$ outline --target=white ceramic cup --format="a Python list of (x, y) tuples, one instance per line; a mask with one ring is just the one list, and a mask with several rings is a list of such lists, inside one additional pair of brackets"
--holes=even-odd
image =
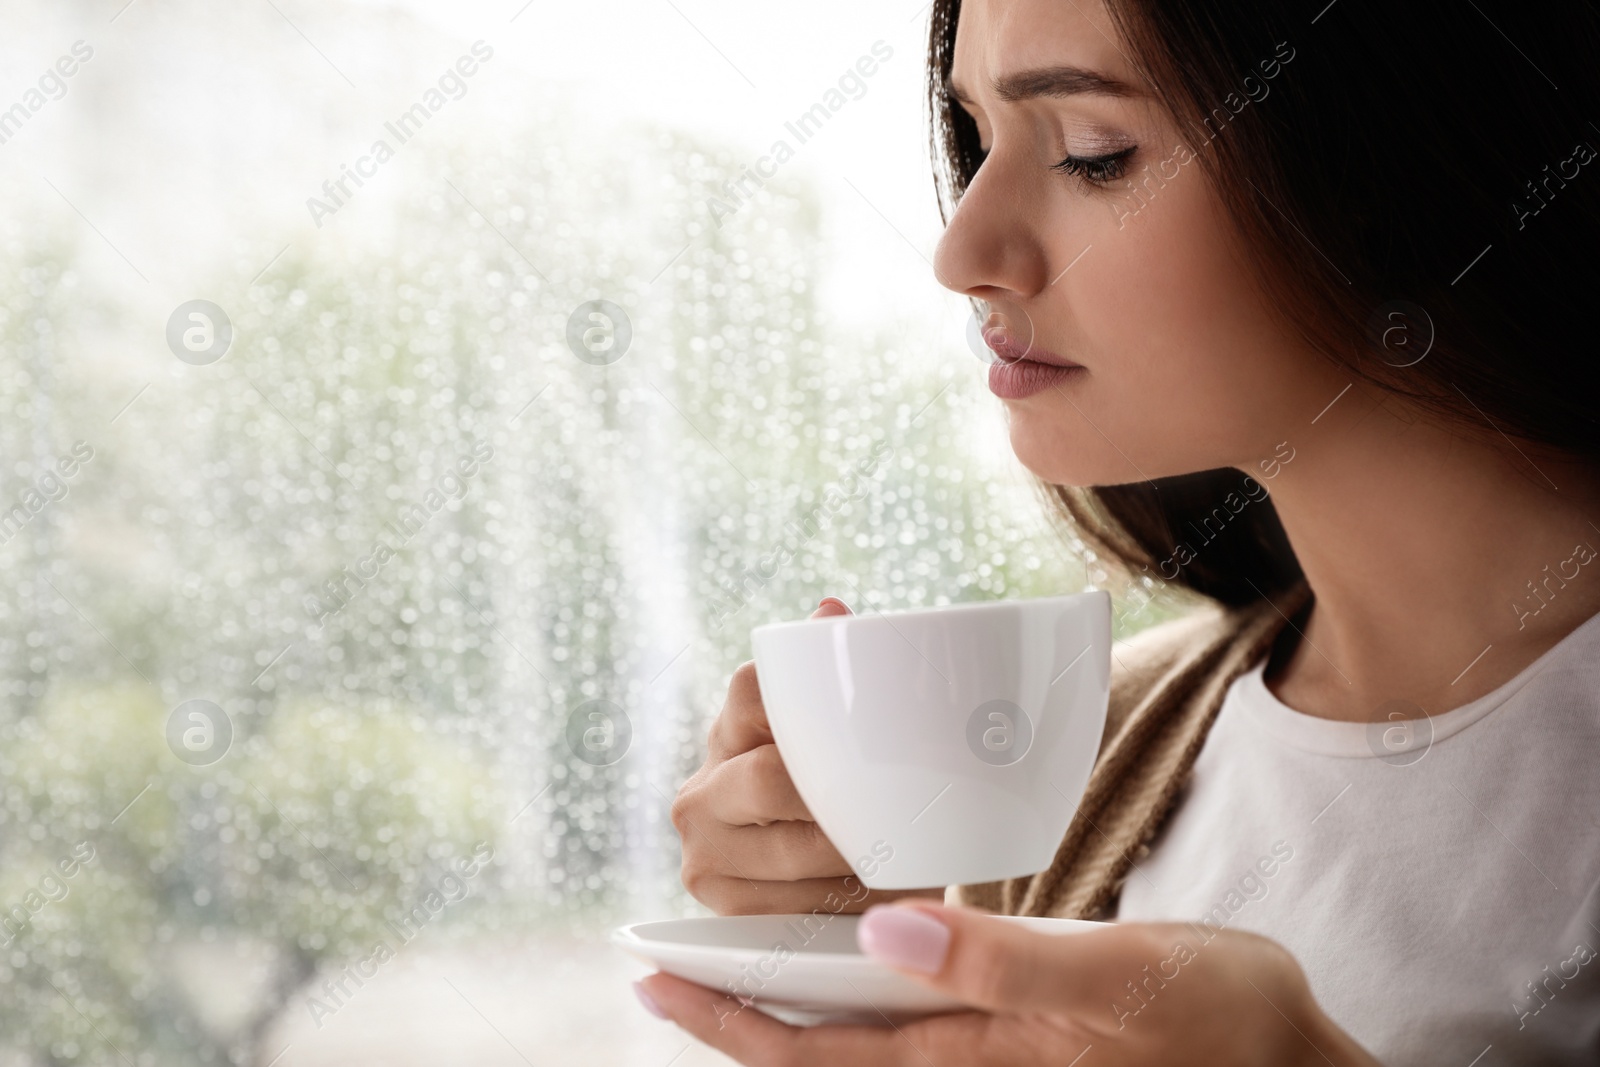
[(1050, 865), (1081, 798), (1101, 742), (1109, 693), (1111, 607), (1108, 593), (1096, 591), (1060, 597), (979, 603), (885, 614), (835, 616), (759, 626), (751, 633), (759, 685), (773, 734), (792, 779), (819, 826), (870, 889), (911, 889), (986, 882), (1036, 873)]

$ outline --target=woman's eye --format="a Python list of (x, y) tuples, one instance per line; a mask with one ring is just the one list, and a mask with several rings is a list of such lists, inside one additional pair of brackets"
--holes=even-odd
[(1095, 156), (1075, 156), (1069, 155), (1051, 168), (1095, 185), (1103, 185), (1123, 177), (1127, 170), (1127, 162), (1136, 149), (1135, 145), (1111, 153)]

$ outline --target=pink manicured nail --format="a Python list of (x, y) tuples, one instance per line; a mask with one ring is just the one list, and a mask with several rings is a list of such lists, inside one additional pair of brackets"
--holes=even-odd
[(928, 913), (914, 908), (889, 905), (880, 905), (867, 909), (857, 928), (857, 943), (865, 954), (892, 966), (933, 974), (941, 970), (948, 951), (951, 935), (949, 927)]
[(669, 1016), (646, 990), (640, 982), (634, 981), (633, 988), (639, 1000), (646, 1010), (659, 1019), (667, 1020)]

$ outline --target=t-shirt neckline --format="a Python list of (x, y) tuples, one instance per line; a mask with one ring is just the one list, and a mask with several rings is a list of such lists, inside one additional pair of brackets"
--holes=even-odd
[(1395, 757), (1436, 744), (1478, 722), (1509, 699), (1528, 682), (1576, 646), (1589, 642), (1600, 644), (1600, 613), (1595, 614), (1573, 629), (1512, 678), (1490, 692), (1466, 704), (1430, 716), (1425, 720), (1399, 720), (1358, 723), (1326, 719), (1299, 711), (1283, 703), (1263, 681), (1268, 656), (1264, 656), (1235, 681), (1230, 697), (1254, 726), (1283, 743), (1310, 752), (1333, 756), (1374, 758)]

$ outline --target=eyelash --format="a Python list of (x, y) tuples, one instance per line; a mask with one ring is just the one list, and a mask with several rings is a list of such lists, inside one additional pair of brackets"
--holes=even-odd
[(1123, 177), (1127, 170), (1127, 162), (1136, 149), (1135, 145), (1112, 153), (1091, 157), (1076, 157), (1070, 155), (1058, 163), (1052, 165), (1051, 169), (1073, 176), (1093, 185), (1104, 185)]
[[(1136, 150), (1137, 146), (1130, 147), (1100, 156), (1086, 157), (1068, 156), (1056, 164), (1051, 165), (1050, 169), (1079, 179), (1091, 185), (1102, 186), (1119, 179), (1126, 174), (1128, 161)], [(989, 151), (979, 147), (979, 166), (987, 158)]]

